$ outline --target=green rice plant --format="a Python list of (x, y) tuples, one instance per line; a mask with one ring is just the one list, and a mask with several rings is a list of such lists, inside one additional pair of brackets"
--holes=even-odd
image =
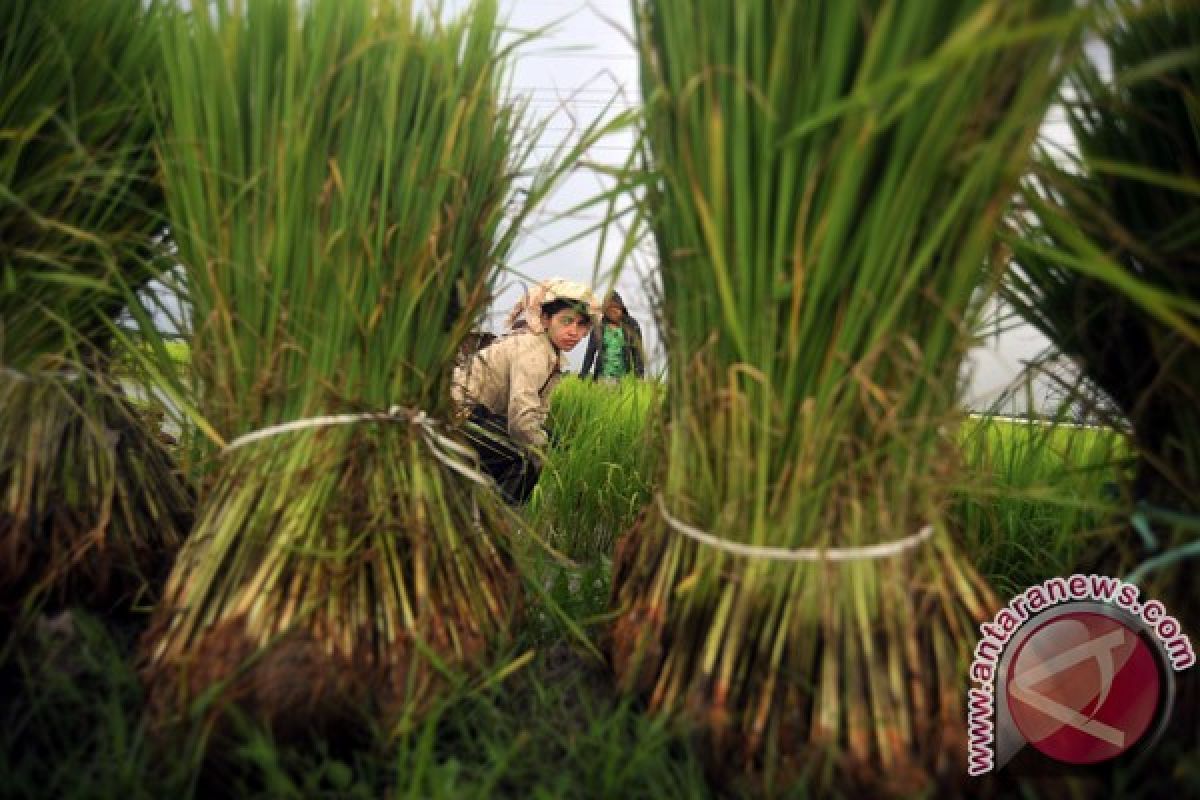
[(966, 420), (959, 431), (964, 467), (961, 478), (955, 482), (954, 527), (962, 532), (965, 547), (973, 563), (1002, 597), (1009, 596), (1052, 576), (1072, 574), (1094, 559), (1111, 537), (1117, 512), (1128, 508), (1108, 491), (1121, 480), (1131, 455), (1127, 435), (1114, 429), (1051, 422), (982, 416)]
[(698, 759), (681, 736), (660, 721), (647, 719), (634, 703), (615, 697), (602, 665), (580, 657), (560, 643), (538, 653), (528, 666), (500, 687), (467, 694), (454, 704), (442, 707), (414, 734), (404, 739), (397, 759), (398, 797), (415, 797), (698, 798), (713, 796)]
[(1080, 15), (1069, 1), (808, 3), (796, 2), (690, 3), (648, 0), (634, 3), (645, 99), (645, 208), (661, 262), (664, 335), (669, 361), (667, 449), (657, 501), (617, 545), (613, 582), (618, 613), (609, 648), (621, 687), (647, 697), (652, 710), (674, 714), (699, 727), (714, 772), (755, 774), (764, 791), (780, 791), (806, 777), (817, 787), (833, 782), (875, 793), (961, 780), (965, 711), (963, 674), (975, 626), (989, 611), (991, 595), (945, 531), (948, 479), (956, 467), (952, 427), (958, 412), (958, 372), (989, 283), (981, 268), (1060, 75), (1061, 64), (1074, 54)]
[(155, 759), (149, 731), (140, 718), (141, 692), (136, 673), (126, 659), (132, 642), (129, 627), (105, 626), (103, 618), (75, 611), (23, 620), (0, 658), (0, 678), (7, 690), (0, 695), (0, 772), (4, 777), (0, 795), (6, 798), (191, 797), (195, 770), (195, 748), (176, 747), (169, 759)]
[(134, 601), (166, 566), (187, 529), (192, 499), (167, 450), (107, 372), (115, 351), (114, 321), (136, 293), (165, 268), (157, 242), (163, 226), (161, 187), (151, 144), (157, 88), (159, 4), (104, 0), (12, 0), (0, 9), (0, 609), (52, 601), (81, 602), (104, 608)]
[(1078, 155), (1043, 152), (1025, 187), (1023, 213), (1013, 216), (1013, 262), (1004, 291), (1019, 313), (1078, 363), (1085, 377), (1100, 389), (1130, 428), (1136, 467), (1127, 487), (1136, 511), (1106, 570), (1129, 569), (1139, 560), (1153, 558), (1136, 573), (1149, 591), (1180, 610), (1187, 628), (1200, 624), (1194, 611), (1200, 604), (1187, 563), (1170, 568), (1176, 557), (1200, 548), (1200, 303), (1200, 8), (1196, 3), (1156, 0), (1147, 3), (1115, 2), (1098, 35), (1111, 59), (1112, 77), (1090, 62), (1080, 62), (1072, 71), (1062, 99), (1068, 123), (1078, 144)]
[(139, 800), (226, 797), (270, 799), (349, 798), (699, 798), (712, 796), (697, 758), (680, 735), (615, 696), (602, 665), (580, 658), (562, 643), (540, 650), (523, 669), (501, 682), (482, 679), (439, 699), (426, 717), (395, 739), (369, 727), (340, 738), (313, 737), (290, 743), (273, 738), (269, 731), (242, 720), (219, 761), (203, 750), (199, 726), (189, 730), (194, 738), (162, 747), (154, 727), (142, 714), (143, 699), (137, 674), (127, 660), (133, 631), (128, 626), (77, 612), (38, 624), (0, 664), (0, 678), (9, 690), (0, 694), (0, 797), (26, 800), (125, 797)]
[(150, 141), (154, 131), (155, 80), (159, 71), (157, 36), (160, 3), (131, 4), (114, 0), (91, 3), (75, 0), (17, 0), (4, 4), (0, 44), (0, 121), (0, 185), (5, 201), (0, 207), (0, 284), (3, 316), (0, 331), (0, 364), (15, 370), (35, 369), (41, 360), (65, 354), (74, 346), (103, 351), (109, 346), (111, 321), (122, 309), (127, 299), (113, 284), (117, 276), (136, 288), (153, 278), (161, 264), (147, 258), (152, 237), (162, 229), (161, 191)]
[(650, 499), (657, 454), (661, 451), (658, 422), (662, 398), (662, 384), (627, 378), (616, 385), (576, 379), (562, 381), (551, 398), (550, 425), (556, 445), (550, 451), (531, 501), (529, 517), (533, 526), (542, 530), (551, 544), (571, 558), (589, 560), (611, 555), (615, 534), (627, 528)]
[(508, 549), (511, 516), (438, 421), (450, 416), (450, 371), (461, 340), (477, 323), (494, 276), (511, 248), (526, 212), (565, 168), (557, 160), (531, 174), (525, 165), (536, 137), (521, 141), (521, 109), (500, 99), (506, 72), (494, 2), (478, 2), (454, 22), (416, 14), (409, 5), (373, 0), (229, 0), (172, 18), (163, 38), (170, 127), (163, 160), (168, 205), (193, 311), (189, 358), (199, 391), (193, 420), (220, 449), (203, 492), (191, 543), (180, 555), (141, 652), (152, 712), (163, 720), (205, 704), (214, 716), (234, 703), (281, 737), (331, 729), (365, 715), (399, 727), (434, 702), (437, 691), (482, 667), (511, 635), (522, 597)]
[(1102, 390), (1132, 427), (1138, 460), (1134, 491), (1136, 499), (1183, 510), (1200, 511), (1200, 288), (1197, 258), (1200, 226), (1200, 10), (1194, 3), (1159, 0), (1148, 3), (1119, 3), (1099, 34), (1112, 59), (1112, 80), (1090, 61), (1080, 61), (1071, 73), (1063, 98), (1067, 120), (1080, 148), (1078, 155), (1044, 151), (1025, 188), (1027, 212), (1015, 216), (1014, 261), (1005, 286), (1005, 297), (1062, 352), (1078, 361), (1085, 375)]

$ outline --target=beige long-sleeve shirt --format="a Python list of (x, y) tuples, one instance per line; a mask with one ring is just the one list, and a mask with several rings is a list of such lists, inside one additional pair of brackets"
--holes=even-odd
[(461, 406), (480, 404), (493, 413), (505, 415), (508, 421), (508, 433), (516, 443), (523, 446), (544, 447), (548, 441), (544, 426), (549, 410), (549, 396), (561, 378), (565, 361), (544, 333), (519, 332), (505, 336), (471, 357), (466, 364), (455, 369), (452, 386), (453, 399)]

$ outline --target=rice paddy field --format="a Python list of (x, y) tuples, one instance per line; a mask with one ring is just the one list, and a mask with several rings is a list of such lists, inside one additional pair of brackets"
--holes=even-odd
[[(1200, 797), (1200, 677), (1176, 657), (1200, 624), (1200, 393), (1200, 8), (1194, 0), (738, 0), (630, 0), (639, 96), (547, 147), (548, 122), (515, 87), (516, 52), (539, 34), (507, 28), (499, 0), (430, 4), (397, 0), (8, 0), (0, 5), (0, 798), (423, 798)], [(611, 181), (574, 207), (598, 241), (595, 287), (652, 253), (651, 300), (666, 367), (656, 379), (595, 383), (571, 376), (526, 411), (527, 453), (543, 467), (528, 504), (508, 506), (478, 452), (456, 371), (557, 190), (583, 170)], [(1076, 572), (1123, 577), (1178, 616), (1156, 622), (1170, 665), (1121, 631), (1122, 664), (1098, 653), (1088, 684), (1051, 666), (1111, 639), (1078, 620), (1119, 613), (1102, 607), (1023, 637), (1003, 683), (971, 665), (980, 631), (1007, 600), (1035, 583)], [(1075, 365), (1094, 425), (966, 413), (960, 376), (995, 298), (1051, 341), (1050, 356)], [(981, 778), (968, 778), (967, 744), (992, 725), (967, 712), (968, 682), (1017, 697), (1036, 722), (1035, 743)], [(620, 164), (596, 164), (587, 155), (612, 133), (631, 143)], [(1088, 757), (1041, 758), (1043, 744), (1086, 737)], [(1062, 153), (1041, 132), (1057, 116), (1077, 146)], [(1059, 675), (1049, 706), (1023, 682)], [(1146, 722), (1128, 742), (1127, 711)]]
[[(612, 387), (570, 378), (555, 391), (552, 416), (559, 442), (526, 511), (530, 544), (522, 556), (541, 585), (526, 587), (527, 619), (500, 671), (455, 688), (427, 717), (395, 737), (378, 730), (356, 730), (339, 739), (281, 744), (248, 720), (230, 734), (219, 759), (205, 758), (199, 731), (192, 743), (165, 748), (149, 733), (142, 713), (144, 696), (132, 664), (133, 644), (147, 623), (147, 608), (116, 617), (79, 612), (35, 621), (3, 653), (3, 686), (21, 688), (0, 700), (0, 796), (16, 798), (174, 797), (353, 798), (579, 797), (684, 798), (755, 796), (755, 790), (713, 786), (686, 729), (647, 717), (638, 703), (617, 695), (601, 653), (609, 610), (612, 549), (615, 535), (635, 519), (652, 494), (662, 385), (634, 380)], [(1125, 436), (1113, 430), (985, 417), (965, 417), (957, 437), (961, 446), (960, 484), (954, 490), (955, 535), (1001, 596), (1049, 576), (1071, 573), (1097, 554), (1125, 513), (1110, 491), (1129, 461)], [(1105, 796), (1108, 774), (975, 783), (978, 793), (1035, 797)], [(1167, 785), (1186, 796), (1200, 789), (1200, 764), (1192, 757), (1123, 776), (1121, 796), (1154, 797)], [(800, 785), (780, 796), (810, 796)], [(559, 556), (552, 556), (532, 539), (541, 537)]]

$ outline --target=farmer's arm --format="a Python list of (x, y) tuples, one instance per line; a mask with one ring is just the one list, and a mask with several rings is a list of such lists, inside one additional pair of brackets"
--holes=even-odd
[(548, 411), (540, 393), (542, 387), (546, 385), (555, 366), (539, 354), (531, 354), (527, 357), (514, 360), (510, 377), (509, 400), (507, 413), (509, 434), (518, 445), (525, 447), (542, 448), (546, 446), (548, 437), (543, 428)]

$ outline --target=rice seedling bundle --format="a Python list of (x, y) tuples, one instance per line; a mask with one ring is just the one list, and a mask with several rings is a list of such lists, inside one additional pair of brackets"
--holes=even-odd
[(434, 687), (484, 663), (491, 645), (507, 638), (519, 609), (520, 588), (504, 546), (509, 518), (494, 494), (470, 479), (468, 460), (433, 421), (449, 416), (449, 379), (454, 357), (487, 299), (488, 284), (513, 240), (512, 190), (520, 175), (517, 109), (498, 100), (504, 73), (494, 3), (478, 3), (458, 21), (438, 22), (414, 14), (407, 4), (367, 0), (213, 2), (208, 13), (177, 16), (165, 37), (171, 132), (164, 159), (168, 203), (193, 308), (191, 366), (200, 387), (197, 421), (222, 448), (205, 484), (190, 544), (180, 556), (141, 655), (152, 709), (165, 718), (203, 697), (237, 703), (281, 734), (314, 731), (367, 711), (394, 723), (429, 700)]
[(1200, 381), (1200, 5), (1160, 0), (1148, 3), (1119, 3), (1098, 36), (1111, 58), (1111, 77), (1090, 61), (1079, 62), (1064, 89), (1066, 119), (1079, 147), (1075, 155), (1044, 151), (1025, 188), (1026, 213), (1014, 216), (1014, 262), (1005, 282), (1005, 294), (1020, 313), (1081, 366), (1083, 374), (1100, 388), (1131, 427), (1137, 467), (1131, 494), (1138, 503), (1170, 512), (1154, 520), (1162, 532), (1176, 527), (1170, 520), (1192, 515), (1191, 531), (1181, 526), (1170, 539), (1191, 540), (1200, 529)]
[(129, 602), (166, 568), (187, 527), (191, 498), (167, 451), (107, 372), (115, 352), (114, 321), (141, 288), (164, 269), (155, 242), (162, 228), (161, 189), (152, 148), (154, 83), (160, 73), (157, 36), (158, 4), (106, 0), (12, 0), (0, 10), (0, 574), (0, 608), (44, 601), (81, 602), (103, 607)]
[(613, 595), (620, 614), (611, 634), (611, 657), (621, 685), (697, 726), (717, 771), (747, 771), (769, 788), (789, 785), (802, 774), (885, 791), (965, 774), (963, 736), (966, 653), (992, 599), (945, 531), (946, 478), (954, 469), (959, 367), (990, 280), (982, 265), (1047, 105), (1078, 21), (1061, 0), (904, 3), (713, 2), (702, 4), (651, 0), (635, 3), (645, 102), (646, 209), (661, 263), (669, 373), (669, 431), (662, 495), (617, 546)]

